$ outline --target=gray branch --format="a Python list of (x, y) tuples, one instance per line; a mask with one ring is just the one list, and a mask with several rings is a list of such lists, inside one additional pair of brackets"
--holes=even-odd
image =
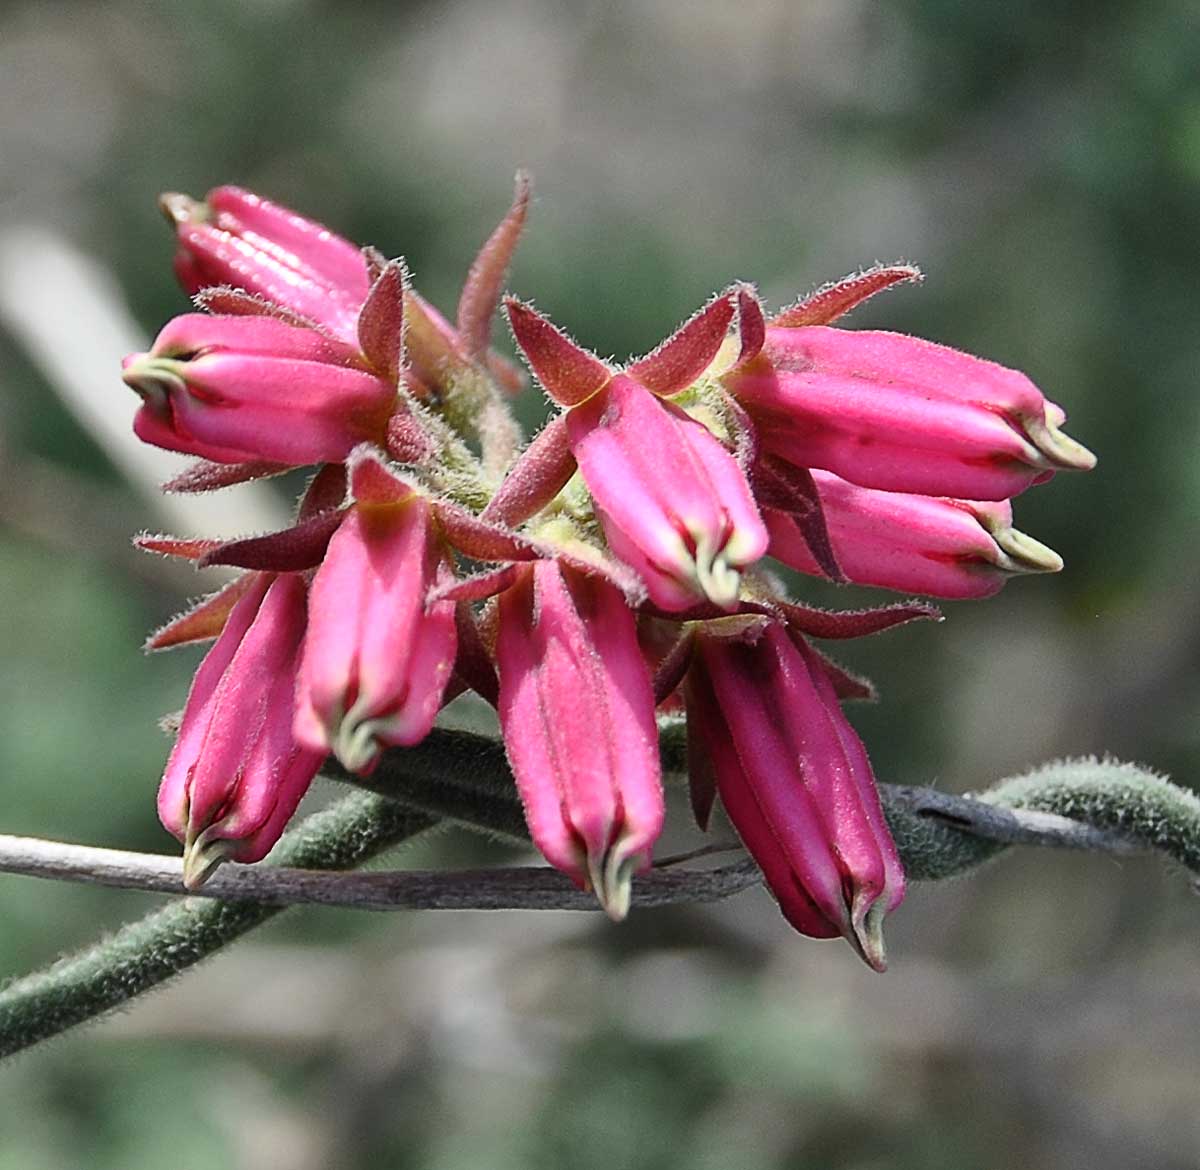
[[(177, 857), (114, 850), (0, 834), (0, 871), (55, 879), (161, 893), (253, 902), (269, 905), (317, 904), (373, 910), (439, 909), (444, 910), (550, 909), (590, 910), (599, 908), (594, 896), (578, 890), (561, 872), (542, 866), (450, 871), (405, 870), (361, 873), (332, 873), (276, 866), (224, 866), (197, 892), (183, 888), (181, 862)], [(634, 882), (634, 905), (645, 907), (716, 901), (742, 891), (760, 880), (756, 863), (744, 858), (721, 868), (694, 870), (659, 867)]]
[[(298, 868), (225, 865), (197, 893), (202, 897), (273, 905), (318, 904), (373, 910), (599, 909), (594, 899), (552, 868), (516, 867), (453, 871), (396, 871), (361, 873), (332, 873)], [(984, 799), (956, 796), (930, 788), (884, 785), (885, 804), (905, 860), (915, 878), (933, 878), (964, 870), (1010, 845), (1037, 845), (1126, 855), (1168, 846), (1042, 809), (1009, 807), (994, 802), (1000, 788)], [(184, 896), (179, 858), (0, 835), (0, 871), (26, 875)], [(663, 863), (634, 881), (634, 906), (645, 907), (723, 900), (757, 883), (761, 878), (753, 860), (746, 858), (716, 868), (684, 869)], [(936, 846), (954, 855), (938, 867)]]

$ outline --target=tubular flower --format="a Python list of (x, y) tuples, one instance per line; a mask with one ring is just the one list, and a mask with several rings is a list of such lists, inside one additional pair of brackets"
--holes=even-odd
[(500, 595), (496, 652), (499, 681), (498, 709), (507, 750), (534, 842), (551, 863), (594, 892), (612, 918), (622, 919), (629, 908), (631, 874), (649, 865), (651, 848), (662, 830), (664, 811), (653, 697), (649, 674), (639, 648), (633, 614), (619, 591), (607, 581), (547, 559), (522, 568), (515, 583)]
[(148, 353), (131, 355), (123, 362), (123, 380), (144, 399), (134, 421), (135, 432), (147, 443), (225, 463), (266, 460), (295, 466), (342, 459), (363, 439), (380, 440), (397, 396), (394, 385), (362, 368), (357, 352), (312, 330), (263, 316), (212, 316), (197, 313), (178, 316), (161, 331)]
[[(812, 472), (835, 560), (848, 580), (862, 584), (953, 599), (980, 598), (995, 594), (1011, 575), (1060, 571), (1063, 561), (1051, 549), (1012, 527), (1012, 511), (1010, 503), (957, 500), (861, 488), (828, 472)], [(795, 520), (783, 512), (766, 507), (763, 514), (771, 537), (770, 555), (804, 573), (825, 576)]]
[[(174, 263), (175, 275), (188, 294), (196, 295), (216, 286), (248, 292), (351, 346), (357, 344), (359, 316), (374, 279), (366, 251), (327, 228), (283, 206), (235, 186), (223, 186), (210, 191), (202, 203), (175, 192), (160, 197), (160, 207), (174, 227), (178, 246)], [(418, 387), (437, 386), (450, 370), (466, 368), (475, 357), (482, 360), (491, 375), (512, 392), (521, 388), (520, 374), (507, 360), (486, 348), (486, 336), (477, 336), (494, 308), (494, 302), (481, 313), (461, 312), (458, 330), (414, 290), (406, 289), (404, 298), (413, 320), (411, 382)], [(528, 182), (519, 175), (514, 205), (476, 260), (464, 299), (468, 309), (477, 309), (482, 299), (478, 285), (490, 276), (501, 277), (522, 228), (529, 197)]]
[(737, 602), (742, 570), (766, 553), (767, 535), (739, 465), (707, 428), (671, 403), (658, 400), (631, 377), (618, 374), (596, 395), (567, 414), (567, 428), (572, 451), (592, 495), (612, 551), (640, 574), (653, 601), (666, 611), (686, 610), (704, 598), (727, 610)]
[(203, 203), (173, 192), (161, 197), (160, 206), (175, 228), (178, 245), (174, 266), (178, 281), (192, 295), (210, 286), (228, 286), (254, 294), (322, 328), (350, 345), (355, 342), (357, 316), (371, 286), (367, 263), (362, 251), (351, 242), (287, 208), (237, 187), (224, 185), (209, 192)]
[(451, 574), (448, 551), (440, 535), (431, 502), (375, 459), (367, 456), (352, 463), (350, 487), (354, 501), (333, 536), (311, 587), (309, 619), (296, 697), (295, 736), (308, 749), (333, 752), (349, 771), (368, 772), (385, 746), (418, 744), (431, 729), (456, 657), (455, 604), (451, 601), (426, 602), (433, 585)]
[(738, 625), (731, 634), (720, 630), (720, 621), (702, 628), (686, 687), (689, 733), (707, 757), (725, 810), (757, 862), (785, 917), (799, 932), (815, 937), (845, 936), (874, 969), (885, 969), (882, 918), (902, 901), (905, 887), (903, 870), (885, 822), (865, 748), (845, 718), (823, 664), (802, 638), (774, 620), (726, 619)]
[(715, 357), (733, 313), (732, 294), (725, 294), (685, 326), (653, 354), (616, 375), (528, 307), (510, 300), (507, 305), (512, 329), (531, 366), (553, 398), (569, 408), (565, 417), (566, 439), (588, 489), (612, 551), (640, 574), (653, 603), (668, 611), (684, 611), (705, 600), (727, 610), (736, 604), (743, 570), (764, 555), (769, 541), (746, 479), (735, 458), (707, 428), (663, 397), (688, 385)]
[(231, 610), (222, 632), (196, 673), (159, 791), (158, 805), (161, 822), (184, 843), (184, 881), (190, 887), (198, 887), (221, 861), (255, 862), (265, 856), (278, 839), (325, 756), (298, 745), (292, 735), (293, 694), (305, 621), (305, 585), (295, 574), (258, 574)]
[(800, 467), (825, 469), (861, 486), (891, 491), (986, 500), (1008, 499), (1059, 469), (1091, 469), (1095, 457), (1059, 429), (1066, 415), (1019, 372), (921, 339), (880, 331), (855, 331), (819, 326), (793, 327), (769, 326), (761, 354), (725, 377), (725, 385), (755, 421), (764, 451)]

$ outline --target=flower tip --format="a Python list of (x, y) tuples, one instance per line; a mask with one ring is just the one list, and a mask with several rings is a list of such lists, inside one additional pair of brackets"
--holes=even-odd
[(199, 890), (209, 879), (220, 865), (231, 858), (233, 847), (232, 842), (221, 839), (209, 839), (205, 831), (186, 843), (183, 855), (183, 885), (190, 891)]
[(164, 192), (158, 197), (157, 204), (159, 211), (172, 226), (204, 218), (207, 206), (185, 194), (176, 192)]
[(122, 362), (122, 380), (146, 401), (152, 403), (162, 403), (171, 392), (182, 393), (186, 388), (175, 369), (176, 363), (146, 353), (128, 355)]
[(380, 756), (381, 746), (375, 734), (377, 725), (375, 720), (359, 720), (351, 713), (342, 719), (330, 738), (329, 749), (349, 772), (365, 776), (373, 770)]
[(1045, 418), (1026, 419), (1026, 433), (1052, 469), (1087, 471), (1093, 469), (1098, 462), (1095, 454), (1061, 430), (1059, 425), (1066, 419), (1060, 409), (1056, 412), (1048, 408)]
[(1003, 558), (998, 567), (1013, 573), (1058, 573), (1064, 568), (1063, 559), (1057, 552), (1030, 536), (1014, 528), (1008, 527), (993, 531), (992, 535), (1001, 552)]
[(879, 973), (884, 973), (887, 969), (887, 960), (885, 943), (883, 935), (883, 923), (887, 913), (886, 901), (882, 898), (876, 898), (865, 912), (856, 906), (852, 919), (852, 930), (847, 933), (847, 939), (871, 969)]
[(599, 857), (590, 856), (588, 860), (589, 882), (601, 906), (609, 918), (616, 923), (624, 921), (630, 909), (632, 878), (642, 859), (638, 856), (622, 855), (620, 849), (615, 847)]
[(704, 596), (716, 606), (724, 610), (732, 610), (737, 604), (740, 591), (741, 573), (729, 563), (723, 551), (711, 556), (703, 556), (703, 550), (697, 552), (696, 563), (696, 573), (697, 583)]

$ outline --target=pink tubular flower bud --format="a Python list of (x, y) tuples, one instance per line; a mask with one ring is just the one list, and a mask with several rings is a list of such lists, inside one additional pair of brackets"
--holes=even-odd
[(376, 458), (366, 456), (351, 464), (351, 491), (355, 500), (333, 537), (311, 587), (309, 625), (299, 678), (294, 729), (297, 740), (312, 750), (333, 751), (348, 770), (365, 773), (372, 768), (385, 745), (413, 745), (429, 734), (456, 658), (454, 601), (426, 602), (429, 590), (450, 568), (430, 502), (384, 468)]
[(769, 539), (747, 483), (735, 459), (704, 425), (657, 397), (628, 375), (617, 374), (597, 393), (566, 415), (569, 444), (592, 496), (612, 551), (641, 574), (652, 602), (666, 610), (683, 611), (706, 599), (726, 609), (737, 602), (742, 570), (765, 554)]
[(599, 576), (587, 576), (552, 559), (522, 567), (516, 583), (500, 595), (496, 654), (499, 677), (499, 714), (506, 746), (534, 842), (551, 863), (594, 892), (611, 917), (621, 920), (629, 908), (631, 874), (649, 864), (651, 848), (662, 830), (664, 811), (653, 696), (649, 674), (639, 649), (634, 618), (619, 590)]
[(882, 935), (882, 919), (904, 896), (904, 873), (885, 821), (866, 751), (842, 712), (825, 668), (800, 635), (791, 633), (779, 622), (721, 619), (736, 626), (726, 634), (719, 621), (697, 631), (697, 653), (686, 684), (689, 731), (703, 751), (715, 778), (723, 806), (759, 865), (786, 918), (801, 933), (815, 937), (845, 936), (873, 969), (882, 970), (886, 966)]
[(1096, 458), (1059, 429), (1065, 415), (1021, 373), (931, 342), (894, 333), (810, 326), (768, 328), (762, 354), (726, 378), (726, 385), (758, 424), (763, 450), (799, 466), (826, 469), (861, 486), (885, 490), (985, 500), (1008, 499), (1057, 469), (1091, 469)]
[(252, 193), (231, 185), (212, 190), (201, 204), (184, 195), (168, 194), (160, 198), (160, 206), (174, 225), (179, 246), (175, 263), (176, 275), (187, 292), (194, 294), (205, 287), (227, 285), (254, 294), (321, 326), (347, 343), (355, 342), (357, 313), (368, 293), (370, 284), (366, 260), (358, 247), (315, 222)]
[[(1058, 572), (1063, 562), (1053, 550), (1012, 527), (1012, 510), (1008, 502), (980, 502), (880, 491), (856, 486), (828, 472), (815, 471), (811, 474), (816, 485), (832, 550), (846, 579), (856, 583), (952, 599), (983, 598), (996, 593), (1010, 576), (1023, 573)], [(810, 575), (825, 576), (793, 518), (768, 507), (763, 513), (771, 539), (770, 554), (789, 566)]]
[(163, 825), (184, 843), (184, 882), (196, 888), (225, 860), (252, 862), (262, 859), (277, 841), (321, 763), (324, 754), (298, 746), (291, 732), (294, 687), (305, 622), (305, 587), (299, 575), (258, 574), (230, 613), (227, 623), (194, 677), (176, 742), (167, 763), (158, 796), (159, 815)]
[(159, 334), (149, 353), (132, 355), (123, 362), (123, 380), (145, 400), (134, 421), (135, 432), (147, 443), (225, 463), (266, 460), (295, 466), (342, 459), (363, 440), (381, 441), (396, 395), (394, 385), (360, 368), (356, 351), (310, 330), (267, 317), (188, 314), (174, 318)]

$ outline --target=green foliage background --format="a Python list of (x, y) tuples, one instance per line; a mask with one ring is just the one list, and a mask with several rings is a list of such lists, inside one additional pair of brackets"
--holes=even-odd
[[(60, 234), (109, 268), (147, 336), (187, 303), (171, 282), (169, 235), (152, 208), (157, 191), (242, 182), (409, 260), (422, 291), (450, 309), (466, 263), (507, 202), (514, 168), (531, 167), (540, 193), (511, 283), (601, 353), (641, 352), (733, 277), (755, 280), (775, 303), (878, 258), (920, 261), (927, 283), (879, 299), (853, 323), (912, 331), (1022, 368), (1071, 413), (1071, 430), (1102, 457), (1096, 474), (1060, 478), (1017, 502), (1018, 524), (1065, 555), (1062, 577), (1012, 582), (993, 602), (946, 606), (948, 622), (848, 648), (843, 659), (879, 682), (884, 702), (852, 713), (883, 779), (967, 789), (1055, 755), (1110, 751), (1192, 780), (1197, 773), (1200, 298), (1200, 58), (1192, 7), (1177, 0), (972, 4), (942, 0), (741, 0), (740, 4), (523, 0), (337, 4), (312, 0), (42, 2), (0, 8), (0, 233), (32, 222)], [(1021, 854), (949, 887), (916, 888), (890, 926), (893, 971), (875, 978), (843, 947), (793, 937), (761, 894), (712, 909), (645, 912), (618, 930), (592, 916), (293, 914), (121, 1017), (69, 1036), (0, 1068), (0, 1170), (219, 1166), (487, 1168), (946, 1170), (1008, 1166), (1192, 1168), (1200, 1141), (1200, 915), (1183, 882), (1147, 862)], [(152, 809), (166, 743), (155, 721), (183, 703), (194, 654), (142, 658), (142, 636), (201, 586), (127, 551), (127, 533), (161, 522), (72, 417), (16, 334), (0, 328), (0, 830), (146, 849), (170, 848)], [(0, 876), (0, 979), (28, 969), (155, 904), (147, 897)], [(457, 864), (500, 856), (493, 847), (445, 834), (409, 852), (414, 862)], [(803, 586), (819, 602), (862, 603), (867, 593)], [(114, 368), (111, 410), (133, 411)]]

